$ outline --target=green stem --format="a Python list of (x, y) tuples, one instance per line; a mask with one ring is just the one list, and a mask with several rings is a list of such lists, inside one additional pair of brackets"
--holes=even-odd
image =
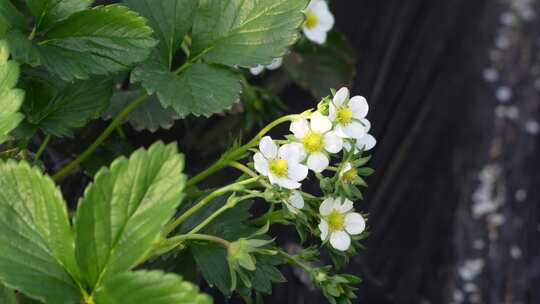
[(215, 236), (204, 234), (193, 234), (188, 234), (175, 236), (166, 240), (167, 243), (172, 244), (180, 244), (186, 241), (191, 240), (199, 240), (208, 241), (212, 242), (217, 243), (227, 248), (232, 244), (228, 241), (222, 238)]
[(111, 134), (135, 108), (145, 100), (148, 96), (147, 94), (143, 94), (129, 103), (115, 118), (109, 125), (93, 143), (81, 154), (78, 157), (63, 168), (52, 177), (54, 181), (58, 181), (72, 171), (82, 162), (94, 152)]
[(224, 212), (230, 209), (235, 207), (239, 202), (252, 198), (262, 196), (259, 194), (251, 194), (240, 197), (230, 199), (227, 203), (217, 210), (211, 215), (198, 225), (189, 232), (189, 234), (194, 234), (200, 231), (201, 230), (216, 218)]
[(289, 254), (279, 249), (278, 254), (281, 256), (286, 260), (290, 263), (289, 264), (295, 265), (303, 269), (308, 272), (311, 272), (313, 269), (314, 268), (300, 261), (299, 260), (296, 256), (289, 255)]
[(34, 157), (35, 162), (36, 161), (40, 159), (52, 137), (50, 134), (46, 136), (39, 148)]
[(244, 180), (226, 186), (218, 189), (214, 191), (200, 201), (181, 215), (168, 225), (164, 231), (164, 236), (168, 235), (178, 227), (182, 223), (188, 218), (199, 210), (205, 206), (214, 199), (228, 192), (235, 191), (241, 189), (243, 186), (257, 181), (258, 178), (252, 178)]
[(241, 157), (251, 148), (255, 147), (258, 143), (262, 137), (263, 137), (271, 130), (275, 127), (283, 123), (294, 120), (303, 115), (304, 114), (295, 114), (291, 115), (288, 115), (275, 120), (269, 124), (258, 133), (254, 138), (244, 145), (237, 148), (228, 152), (222, 156), (219, 160), (209, 167), (203, 171), (191, 178), (187, 181), (186, 188), (188, 188), (197, 184), (204, 179), (225, 167), (230, 163), (236, 161)]

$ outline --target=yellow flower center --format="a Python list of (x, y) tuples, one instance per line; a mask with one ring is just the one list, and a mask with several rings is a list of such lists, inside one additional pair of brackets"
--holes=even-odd
[(345, 222), (345, 215), (336, 210), (334, 210), (330, 212), (330, 213), (327, 217), (328, 226), (330, 231), (339, 231), (343, 230)]
[(316, 14), (312, 11), (308, 11), (306, 14), (305, 27), (309, 28), (310, 29), (315, 27), (318, 23), (318, 18)]
[(349, 108), (345, 107), (341, 107), (337, 109), (336, 116), (337, 121), (341, 124), (346, 125), (352, 122), (353, 114), (353, 113)]
[(269, 163), (269, 171), (278, 177), (285, 177), (287, 173), (288, 168), (288, 164), (287, 160), (283, 159), (274, 159), (276, 160), (271, 160)]
[(358, 173), (356, 169), (354, 168), (353, 168), (343, 173), (342, 178), (343, 182), (351, 184), (355, 182), (357, 177), (358, 177)]
[(313, 153), (319, 151), (323, 148), (323, 137), (321, 134), (310, 131), (302, 140), (304, 147), (308, 153)]

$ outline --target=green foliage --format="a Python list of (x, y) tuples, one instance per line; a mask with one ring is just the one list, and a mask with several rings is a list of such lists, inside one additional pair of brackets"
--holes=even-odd
[(16, 300), (15, 292), (11, 289), (6, 287), (1, 284), (0, 285), (0, 303), (7, 304), (17, 304), (17, 298)]
[(110, 169), (104, 169), (97, 173), (93, 184), (87, 188), (84, 196), (79, 203), (75, 221), (77, 257), (83, 276), (88, 286), (94, 287), (104, 278), (130, 269), (142, 261), (152, 248), (153, 243), (157, 241), (164, 226), (174, 214), (176, 208), (181, 201), (185, 178), (182, 173), (183, 165), (183, 158), (177, 154), (175, 146), (158, 143), (152, 146), (148, 151), (140, 150), (132, 154), (129, 160), (121, 158), (113, 162)]
[(66, 136), (70, 137), (73, 135), (72, 130), (83, 126), (89, 121), (98, 118), (105, 110), (108, 106), (110, 98), (112, 94), (112, 81), (106, 78), (88, 80), (81, 80), (69, 83), (60, 88), (56, 88), (42, 82), (40, 90), (37, 84), (32, 87), (39, 92), (31, 92), (32, 96), (28, 103), (26, 112), (28, 122), (33, 125), (39, 128), (46, 133), (59, 137)]
[(14, 27), (17, 28), (24, 28), (26, 23), (23, 15), (19, 12), (17, 10), (13, 5), (10, 0), (0, 0), (0, 38), (3, 38), (5, 34), (9, 29)]
[(269, 64), (275, 58), (283, 56), (286, 52), (288, 46), (292, 45), (299, 36), (297, 30), (305, 19), (302, 11), (307, 5), (308, 0), (263, 0), (246, 2), (242, 0), (232, 0), (228, 1), (216, 0), (201, 0), (199, 9), (196, 16), (193, 28), (193, 50), (191, 56), (200, 56), (207, 61), (231, 66), (252, 67), (258, 64)]
[(207, 116), (223, 111), (239, 100), (239, 93), (241, 89), (239, 77), (236, 73), (226, 68), (202, 63), (196, 63), (189, 66), (184, 72), (179, 75), (175, 73), (164, 70), (156, 65), (146, 65), (135, 70), (132, 76), (132, 81), (136, 82), (142, 79), (144, 88), (150, 93), (156, 93), (159, 99), (164, 107), (172, 107), (181, 116), (186, 116), (190, 114)]
[[(127, 116), (126, 121), (129, 122), (132, 127), (138, 131), (147, 130), (154, 132), (161, 128), (170, 128), (178, 117), (175, 111), (171, 108), (164, 108), (160, 103), (156, 96), (152, 95), (147, 98), (143, 103)], [(130, 101), (144, 94), (143, 89), (137, 89), (133, 90), (119, 91), (113, 93), (110, 106), (103, 116), (108, 119), (109, 118), (115, 116), (125, 108)]]
[(173, 274), (166, 274), (160, 271), (138, 271), (119, 274), (106, 281), (103, 286), (96, 291), (96, 304), (113, 304), (134, 303), (157, 304), (212, 304), (211, 298), (204, 294), (200, 294), (197, 287), (190, 283), (183, 281), (181, 277)]
[(45, 176), (36, 168), (32, 168), (25, 163), (17, 163), (13, 160), (6, 163), (0, 162), (0, 230), (0, 274), (0, 280), (9, 286), (19, 290), (35, 298), (52, 303), (78, 303), (81, 296), (74, 278), (78, 277), (78, 268), (75, 261), (73, 234), (70, 225), (65, 204), (59, 190), (54, 184), (51, 179)]
[(148, 57), (151, 49), (157, 42), (151, 38), (152, 31), (146, 24), (145, 19), (124, 7), (119, 5), (111, 5), (97, 7), (80, 11), (56, 23), (37, 40), (30, 44), (25, 39), (23, 35), (11, 35), (10, 44), (15, 45), (13, 57), (21, 59), (28, 58), (27, 63), (34, 65), (42, 64), (51, 72), (68, 81), (75, 79), (86, 79), (93, 75), (102, 75), (125, 70), (134, 64), (142, 61)]
[(325, 97), (328, 93), (327, 88), (337, 88), (350, 85), (355, 74), (355, 56), (352, 48), (342, 35), (336, 32), (329, 32), (327, 43), (323, 45), (315, 45), (307, 42), (299, 43), (284, 60), (284, 68), (291, 76), (296, 81), (303, 87), (311, 92), (315, 97), (320, 98)]
[(8, 60), (9, 52), (6, 42), (2, 40), (0, 42), (0, 144), (4, 142), (11, 131), (17, 127), (17, 126), (23, 118), (22, 114), (17, 112), (23, 103), (24, 97), (24, 91), (14, 88), (18, 80), (20, 71), (17, 63), (13, 61)]
[(45, 28), (55, 23), (68, 17), (74, 13), (86, 9), (94, 0), (26, 0), (27, 6), (35, 19), (36, 29)]

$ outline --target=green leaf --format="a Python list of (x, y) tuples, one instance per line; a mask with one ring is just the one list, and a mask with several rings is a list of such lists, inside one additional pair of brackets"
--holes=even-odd
[(0, 283), (0, 303), (5, 304), (17, 304), (17, 300), (16, 298), (15, 291), (11, 289), (4, 286)]
[(64, 19), (74, 13), (85, 9), (92, 4), (93, 0), (26, 0), (27, 6), (34, 17), (36, 21), (36, 27), (39, 28), (47, 27), (54, 23)]
[(197, 6), (197, 1), (189, 0), (162, 0), (158, 1), (152, 0), (125, 0), (126, 5), (131, 9), (137, 12), (148, 20), (148, 23), (154, 31), (155, 36), (160, 40), (157, 49), (159, 54), (160, 60), (167, 63), (167, 67), (171, 68), (173, 57), (175, 53), (180, 47), (185, 35), (190, 29), (193, 23), (193, 18), (195, 10)]
[(110, 275), (128, 270), (141, 262), (152, 248), (152, 244), (159, 238), (164, 226), (172, 217), (183, 196), (185, 177), (182, 173), (184, 161), (183, 156), (178, 154), (176, 146), (156, 143), (148, 151), (141, 149), (132, 154), (129, 160), (121, 158), (113, 162), (110, 168), (104, 168), (96, 175), (94, 183), (86, 189), (84, 197), (80, 201), (76, 216), (75, 228), (76, 234), (76, 255), (85, 280), (90, 287), (94, 287)]
[(186, 70), (178, 74), (169, 71), (155, 63), (153, 64), (147, 64), (134, 70), (131, 81), (133, 82), (142, 81), (142, 85), (147, 91), (150, 94), (156, 93), (161, 103), (165, 107), (171, 107), (182, 117), (189, 115), (189, 114), (209, 116), (227, 109), (239, 100), (241, 88), (239, 74), (232, 71), (226, 68), (204, 63), (195, 63), (188, 66)]
[(40, 57), (39, 49), (34, 46), (31, 40), (27, 39), (23, 32), (17, 29), (10, 29), (6, 34), (6, 41), (8, 42), (10, 50), (12, 54), (12, 58), (20, 62), (26, 63), (31, 66), (38, 66), (41, 60)]
[[(146, 24), (146, 20), (124, 6), (116, 5), (108, 6), (100, 6), (78, 12), (59, 22), (54, 24), (51, 29), (47, 31), (41, 40), (33, 44), (34, 50), (28, 51), (29, 47), (18, 48), (34, 54), (39, 54), (39, 63), (45, 66), (53, 73), (68, 81), (75, 79), (87, 79), (92, 75), (102, 75), (129, 69), (133, 65), (146, 59), (157, 42), (151, 37), (152, 31)], [(24, 54), (15, 53), (16, 58), (25, 58)], [(31, 63), (36, 64), (37, 60), (34, 55)], [(25, 44), (21, 42), (17, 44)]]
[(12, 88), (16, 85), (18, 80), (20, 71), (17, 63), (13, 61), (8, 61), (9, 53), (7, 44), (3, 39), (0, 42), (0, 144), (4, 142), (7, 138), (9, 133), (17, 127), (24, 117), (21, 113), (17, 113), (22, 104), (24, 99), (24, 91)]
[(304, 88), (308, 90), (317, 98), (321, 98), (328, 95), (328, 88), (338, 88), (350, 85), (355, 74), (355, 58), (354, 51), (350, 45), (342, 35), (336, 32), (331, 32), (328, 36), (328, 42), (323, 45), (316, 45), (312, 43), (304, 43), (295, 48), (289, 55), (284, 58), (284, 68), (291, 76), (296, 81)]
[[(160, 128), (169, 129), (174, 124), (175, 120), (179, 118), (175, 111), (171, 107), (164, 108), (156, 97), (156, 95), (150, 96), (132, 112), (128, 116), (126, 120), (132, 127), (138, 131), (147, 130), (154, 132)], [(124, 91), (116, 91), (112, 96), (110, 107), (103, 116), (107, 119), (109, 119), (114, 116), (127, 106), (130, 101), (142, 95), (144, 91), (140, 89)]]
[(106, 78), (81, 81), (77, 81), (60, 89), (58, 93), (51, 99), (36, 98), (32, 98), (31, 109), (27, 111), (28, 121), (32, 124), (37, 126), (46, 133), (59, 137), (65, 136), (72, 137), (72, 129), (82, 127), (89, 121), (97, 118), (107, 109), (112, 92), (112, 81)]
[(0, 0), (0, 38), (3, 38), (4, 34), (11, 28), (17, 28), (21, 29), (25, 28), (26, 24), (25, 20), (23, 16), (13, 5), (10, 0)]
[(193, 31), (193, 43), (192, 56), (200, 56), (210, 62), (219, 63), (231, 66), (251, 67), (260, 64), (269, 64), (275, 58), (283, 56), (287, 52), (287, 47), (293, 44), (299, 36), (298, 29), (304, 21), (303, 11), (307, 5), (308, 0), (259, 0), (255, 1), (233, 0), (202, 0), (194, 22)]
[(0, 220), (0, 264), (0, 280), (10, 287), (40, 300), (52, 303), (80, 303), (80, 292), (73, 279), (78, 277), (78, 269), (75, 261), (73, 236), (68, 217), (66, 207), (59, 190), (50, 178), (45, 176), (37, 168), (31, 168), (28, 164), (10, 161), (6, 163), (0, 162)]
[(208, 295), (202, 294), (196, 286), (183, 280), (180, 276), (173, 274), (166, 274), (160, 271), (137, 271), (119, 274), (106, 281), (103, 286), (96, 291), (95, 299), (97, 304), (116, 304), (133, 303), (156, 304), (211, 304), (213, 301)]

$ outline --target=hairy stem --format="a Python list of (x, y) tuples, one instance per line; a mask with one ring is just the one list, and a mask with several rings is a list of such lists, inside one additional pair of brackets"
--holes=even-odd
[(82, 162), (92, 154), (111, 134), (135, 108), (145, 100), (149, 96), (146, 94), (144, 94), (131, 101), (114, 119), (109, 125), (91, 145), (81, 154), (58, 172), (52, 177), (54, 181), (57, 181), (69, 174), (72, 171)]
[(39, 148), (34, 157), (34, 161), (35, 159), (36, 161), (40, 159), (52, 137), (50, 134), (46, 136)]
[(255, 182), (259, 179), (257, 178), (250, 178), (226, 186), (218, 189), (214, 191), (200, 201), (181, 215), (168, 225), (164, 231), (164, 236), (168, 235), (178, 227), (182, 223), (188, 218), (199, 210), (205, 206), (214, 199), (228, 192), (239, 190), (241, 188), (245, 185)]

